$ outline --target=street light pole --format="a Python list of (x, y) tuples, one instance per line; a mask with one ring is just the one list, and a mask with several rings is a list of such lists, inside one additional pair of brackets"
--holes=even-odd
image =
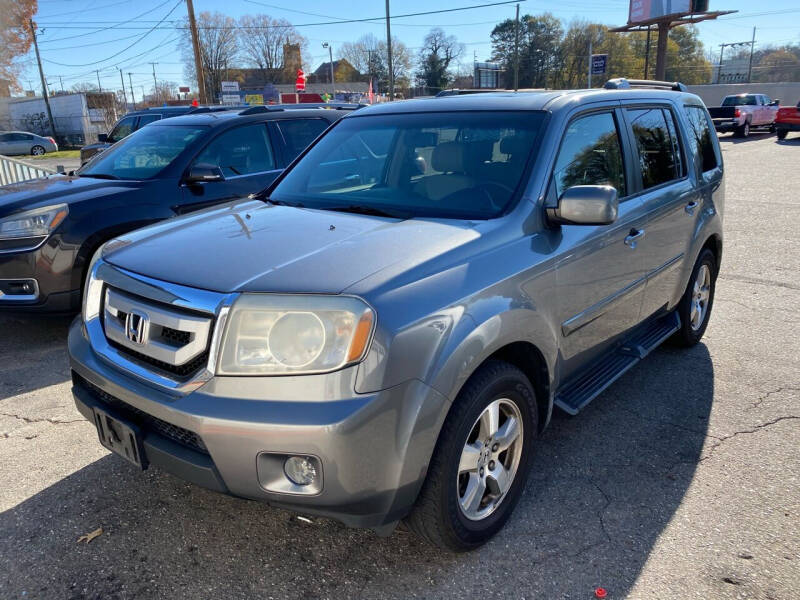
[(330, 72), (331, 94), (331, 100), (335, 100), (335, 85), (334, 68), (332, 56), (332, 45), (327, 42), (325, 42), (321, 45), (329, 50), (329, 62)]
[(386, 0), (385, 4), (386, 10), (386, 20), (387, 42), (387, 61), (389, 81), (389, 101), (394, 101), (394, 76), (392, 56), (392, 43), (390, 21), (390, 0)]

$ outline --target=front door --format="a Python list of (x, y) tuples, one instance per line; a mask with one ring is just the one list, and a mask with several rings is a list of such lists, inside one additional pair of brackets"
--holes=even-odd
[(224, 131), (210, 142), (195, 158), (191, 164), (204, 164), (218, 166), (221, 170), (225, 179), (221, 181), (182, 186), (182, 203), (172, 208), (176, 213), (183, 214), (224, 202), (246, 197), (267, 187), (278, 175), (281, 171), (276, 165), (275, 153), (268, 132), (267, 123), (259, 122)]
[(577, 185), (611, 185), (617, 189), (620, 198), (618, 218), (614, 223), (604, 226), (561, 225), (560, 257), (556, 264), (557, 302), (556, 310), (560, 327), (562, 358), (562, 376), (566, 377), (577, 368), (593, 358), (639, 322), (644, 286), (644, 266), (639, 249), (644, 232), (646, 217), (640, 197), (629, 197), (630, 164), (624, 158), (619, 110), (610, 109), (580, 115), (570, 121), (563, 136), (551, 183), (551, 193), (558, 197), (569, 187)]

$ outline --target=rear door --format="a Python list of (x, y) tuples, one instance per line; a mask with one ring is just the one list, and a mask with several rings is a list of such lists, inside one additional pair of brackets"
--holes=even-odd
[(191, 185), (182, 184), (182, 204), (172, 208), (179, 214), (189, 212), (234, 199), (243, 198), (264, 188), (272, 182), (281, 171), (277, 164), (275, 146), (270, 138), (266, 122), (255, 122), (223, 131), (209, 142), (192, 161), (186, 172), (195, 164), (213, 165), (220, 168), (225, 179), (221, 181), (195, 184)]
[(623, 103), (628, 132), (635, 155), (634, 166), (634, 184), (637, 197), (641, 199), (647, 215), (646, 237), (641, 242), (641, 257), (644, 261), (647, 283), (642, 309), (643, 319), (672, 307), (681, 294), (681, 271), (692, 234), (694, 221), (701, 205), (695, 173), (687, 169), (686, 142), (680, 135), (682, 129), (677, 121), (674, 106), (670, 103), (639, 104)]
[(609, 225), (598, 226), (560, 225), (559, 257), (556, 266), (557, 294), (558, 300), (556, 308), (562, 336), (563, 376), (567, 376), (596, 356), (639, 322), (644, 286), (644, 265), (638, 245), (645, 228), (645, 217), (641, 198), (630, 193), (631, 159), (627, 148), (621, 111), (612, 107), (579, 114), (570, 120), (563, 134), (553, 173), (549, 195), (556, 198), (573, 185), (611, 185), (617, 189), (620, 201), (617, 221)]

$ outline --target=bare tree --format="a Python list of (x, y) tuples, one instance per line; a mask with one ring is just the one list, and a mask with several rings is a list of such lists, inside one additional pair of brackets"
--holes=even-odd
[[(372, 34), (367, 34), (352, 42), (348, 42), (340, 46), (337, 53), (338, 58), (344, 58), (361, 73), (372, 78), (377, 86), (383, 88), (388, 88), (388, 61), (386, 41), (378, 38)], [(400, 87), (406, 87), (411, 65), (411, 55), (407, 46), (395, 37), (392, 41), (392, 61), (396, 85)]]
[(437, 27), (430, 30), (424, 40), (418, 56), (418, 64), (417, 79), (421, 84), (434, 90), (443, 88), (452, 80), (452, 75), (449, 70), (451, 63), (457, 60), (464, 50), (463, 44), (459, 43), (456, 37), (452, 35), (447, 36), (442, 29)]
[(244, 15), (239, 20), (239, 43), (241, 55), (245, 62), (261, 70), (264, 77), (264, 82), (281, 80), (285, 68), (283, 51), (285, 44), (295, 44), (300, 46), (301, 56), (307, 55), (308, 40), (303, 36), (285, 19), (274, 19), (267, 15)]
[[(227, 80), (229, 76), (229, 70), (236, 58), (238, 51), (238, 40), (236, 20), (219, 12), (212, 13), (205, 11), (198, 15), (197, 24), (199, 43), (204, 77), (207, 93), (211, 99), (221, 92), (221, 82)], [(195, 72), (190, 30), (187, 24), (183, 29), (184, 41), (181, 45), (187, 78), (196, 81), (197, 77)]]

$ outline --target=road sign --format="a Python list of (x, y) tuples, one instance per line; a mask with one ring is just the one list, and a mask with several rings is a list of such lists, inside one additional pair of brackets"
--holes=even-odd
[(238, 81), (221, 81), (221, 90), (222, 94), (234, 92), (239, 92), (239, 85)]
[(592, 56), (592, 75), (600, 75), (606, 73), (608, 54), (597, 54)]
[(238, 105), (241, 101), (239, 94), (223, 94), (221, 98), (222, 104), (229, 105)]
[(300, 68), (297, 72), (296, 87), (296, 91), (304, 91), (306, 83), (306, 77), (304, 73)]
[(190, 87), (186, 86), (181, 86), (178, 88), (180, 93), (189, 93), (190, 91)]

